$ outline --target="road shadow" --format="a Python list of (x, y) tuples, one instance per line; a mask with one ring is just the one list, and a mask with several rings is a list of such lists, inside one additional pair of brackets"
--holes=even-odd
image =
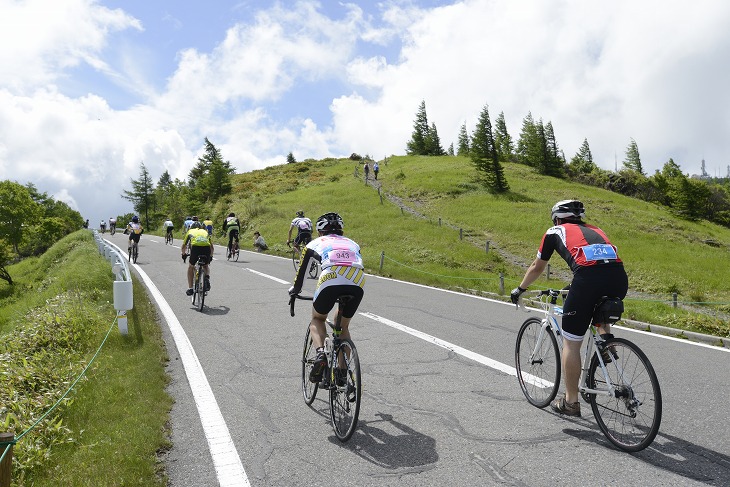
[(226, 315), (230, 311), (229, 307), (221, 305), (222, 306), (212, 307), (205, 305), (202, 311), (203, 314), (214, 316), (219, 315)]
[[(644, 450), (630, 455), (646, 463), (689, 479), (709, 485), (716, 486), (727, 486), (730, 478), (730, 455), (721, 453), (660, 431), (652, 444)], [(597, 427), (592, 427), (590, 431), (573, 429), (565, 429), (564, 433), (580, 439), (590, 441), (612, 449), (617, 449), (605, 437)], [(725, 434), (719, 431), (718, 434)]]
[[(341, 443), (334, 435), (330, 439), (331, 443), (340, 444), (365, 460), (384, 469), (414, 472), (424, 471), (434, 468), (439, 458), (436, 448), (436, 440), (413, 429), (405, 424), (398, 421), (390, 414), (376, 413), (380, 420), (372, 421), (359, 421), (357, 429), (350, 440), (346, 443)], [(384, 425), (379, 428), (379, 422)]]

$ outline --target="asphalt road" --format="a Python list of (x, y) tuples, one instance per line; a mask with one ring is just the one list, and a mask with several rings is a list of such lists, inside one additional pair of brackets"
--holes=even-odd
[[(352, 486), (496, 485), (519, 486), (584, 485), (730, 485), (730, 424), (727, 411), (730, 386), (730, 356), (726, 350), (615, 327), (615, 334), (636, 342), (648, 354), (661, 383), (664, 410), (661, 429), (654, 443), (641, 453), (629, 454), (616, 450), (603, 436), (585, 402), (581, 419), (567, 419), (530, 405), (523, 397), (515, 377), (504, 371), (514, 366), (515, 333), (527, 314), (503, 303), (368, 275), (365, 297), (350, 327), (359, 352), (363, 377), (363, 397), (358, 430), (345, 445), (336, 439), (330, 426), (326, 397), (321, 391), (311, 408), (303, 403), (300, 388), (300, 354), (310, 310), (308, 303), (299, 301), (295, 318), (289, 316), (287, 289), (294, 273), (290, 260), (242, 250), (239, 262), (227, 262), (220, 247), (211, 269), (212, 288), (202, 314), (194, 309), (184, 292), (186, 267), (180, 259), (179, 238), (172, 249), (160, 237), (142, 236), (138, 266), (152, 280), (184, 331), (214, 401), (206, 403), (193, 393), (201, 388), (199, 376), (191, 380), (182, 366), (183, 358), (165, 319), (161, 323), (171, 358), (168, 370), (172, 379), (169, 391), (176, 400), (172, 413), (172, 450), (165, 460), (172, 486), (200, 485), (307, 486), (325, 485)], [(230, 476), (215, 452), (220, 444), (207, 440), (203, 425), (211, 414), (220, 419), (232, 443), (226, 444), (241, 463), (243, 477)], [(426, 339), (404, 332), (393, 324), (401, 325), (477, 354), (486, 360), (475, 361)], [(126, 236), (119, 233), (110, 239), (124, 249)]]

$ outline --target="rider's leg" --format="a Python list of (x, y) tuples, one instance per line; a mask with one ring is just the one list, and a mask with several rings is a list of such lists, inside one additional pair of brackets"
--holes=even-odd
[(581, 352), (582, 340), (578, 341), (563, 339), (562, 365), (564, 376), (564, 380), (566, 392), (565, 401), (569, 403), (573, 403), (578, 402), (578, 383), (580, 378), (581, 368)]
[(326, 334), (326, 326), (325, 321), (328, 315), (317, 313), (313, 308), (312, 313), (312, 319), (310, 323), (310, 331), (312, 339), (313, 344), (315, 348), (319, 348), (323, 347), (324, 341)]
[(188, 287), (189, 289), (193, 287), (194, 270), (194, 266), (191, 262), (188, 267), (187, 274)]

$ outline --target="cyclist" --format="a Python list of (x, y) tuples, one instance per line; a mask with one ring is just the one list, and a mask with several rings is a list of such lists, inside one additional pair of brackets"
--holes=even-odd
[[(551, 404), (552, 409), (561, 414), (580, 417), (580, 404), (578, 400), (578, 386), (581, 369), (581, 344), (590, 324), (595, 306), (602, 296), (625, 298), (628, 288), (628, 278), (616, 248), (601, 229), (583, 222), (585, 211), (583, 203), (577, 200), (563, 200), (552, 206), (551, 217), (554, 225), (544, 235), (536, 257), (526, 272), (519, 286), (510, 293), (512, 302), (517, 303), (521, 294), (542, 274), (553, 252), (557, 252), (568, 264), (573, 272), (573, 278), (563, 308), (562, 323), (563, 337), (562, 366), (564, 373), (565, 393)], [(611, 338), (610, 325), (595, 324), (604, 338)]]
[(210, 236), (212, 236), (213, 230), (213, 221), (208, 216), (203, 222), (204, 225)]
[(109, 223), (109, 227), (110, 233), (114, 234), (116, 230), (116, 218), (112, 217), (110, 217), (108, 221)]
[(185, 252), (189, 242), (190, 246), (189, 263), (187, 275), (188, 288), (186, 294), (190, 297), (193, 293), (194, 266), (197, 262), (200, 256), (206, 256), (208, 263), (203, 267), (205, 272), (205, 278), (204, 291), (210, 291), (210, 271), (209, 267), (214, 251), (212, 240), (204, 226), (201, 222), (193, 222), (190, 229), (185, 235), (183, 241), (181, 248), (181, 254), (184, 263), (188, 256)]
[(102, 234), (105, 233), (106, 228), (106, 224), (105, 220), (102, 219), (100, 223), (100, 230)]
[(223, 231), (226, 232), (228, 239), (227, 253), (227, 257), (230, 257), (232, 249), (232, 245), (234, 240), (238, 243), (239, 242), (240, 222), (238, 218), (236, 217), (234, 212), (230, 212), (223, 224)]
[(292, 243), (291, 237), (293, 229), (297, 227), (297, 235), (294, 240), (294, 247), (297, 251), (301, 251), (300, 246), (302, 244), (306, 245), (312, 240), (312, 223), (310, 219), (304, 216), (304, 211), (301, 210), (296, 212), (296, 216), (292, 221), (289, 230), (287, 244)]
[(169, 235), (172, 239), (172, 233), (174, 226), (173, 221), (169, 218), (168, 218), (164, 221), (163, 225), (163, 229), (165, 229), (166, 235), (166, 236)]
[(326, 363), (326, 357), (323, 347), (326, 331), (325, 320), (340, 295), (353, 295), (342, 312), (341, 322), (342, 330), (341, 338), (350, 338), (349, 325), (364, 295), (365, 274), (359, 245), (352, 240), (343, 236), (343, 220), (338, 213), (327, 213), (317, 218), (316, 225), (319, 237), (309, 242), (303, 251), (299, 268), (293, 285), (289, 290), (289, 295), (298, 295), (301, 291), (304, 279), (312, 258), (320, 262), (322, 271), (314, 296), (310, 326), (312, 341), (317, 353), (309, 378), (311, 382), (320, 382)]
[(129, 240), (128, 252), (131, 252), (132, 242), (133, 240), (137, 245), (143, 232), (143, 227), (139, 222), (139, 218), (136, 214), (132, 218), (131, 222), (129, 222), (124, 232), (129, 234)]
[(190, 228), (193, 222), (192, 217), (190, 216), (186, 216), (183, 225), (183, 234), (186, 234)]

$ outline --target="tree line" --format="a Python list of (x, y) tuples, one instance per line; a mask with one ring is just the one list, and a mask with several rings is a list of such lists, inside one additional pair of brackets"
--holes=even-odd
[(690, 220), (707, 220), (730, 228), (730, 165), (726, 178), (713, 178), (706, 174), (703, 160), (702, 173), (699, 177), (683, 173), (679, 165), (671, 158), (651, 176), (644, 173), (638, 145), (632, 137), (627, 146), (621, 169), (613, 171), (602, 169), (594, 162), (588, 141), (584, 139), (577, 153), (568, 161), (558, 144), (552, 123), (541, 119), (535, 120), (530, 112), (524, 117), (518, 140), (514, 142), (507, 129), (503, 111), (498, 115), (493, 129), (487, 105), (482, 108), (475, 129), (470, 134), (464, 122), (460, 128), (455, 152), (453, 142), (447, 151), (443, 148), (434, 122), (429, 124), (424, 100), (417, 109), (411, 138), (406, 145), (406, 154), (430, 156), (455, 155), (469, 157), (476, 170), (476, 180), (490, 191), (501, 194), (510, 190), (501, 163), (520, 163), (534, 168), (537, 173), (590, 185), (665, 206), (678, 216)]
[(0, 278), (12, 285), (13, 281), (5, 266), (26, 257), (39, 255), (46, 251), (51, 245), (64, 236), (83, 227), (83, 219), (80, 213), (63, 202), (56, 200), (45, 192), (40, 192), (31, 182), (24, 185), (8, 180), (0, 181)]
[[(231, 177), (236, 171), (229, 161), (224, 160), (220, 150), (206, 138), (204, 153), (190, 171), (186, 180), (172, 179), (168, 171), (164, 172), (155, 184), (143, 162), (140, 165), (140, 177), (131, 180), (131, 189), (123, 191), (122, 197), (130, 201), (135, 212), (140, 218), (145, 228), (154, 228), (160, 226), (168, 218), (181, 225), (186, 216), (199, 215), (201, 220), (209, 216), (217, 219), (223, 215), (210, 215), (215, 204), (223, 197), (232, 191)], [(129, 221), (133, 214), (121, 215), (121, 221)]]

